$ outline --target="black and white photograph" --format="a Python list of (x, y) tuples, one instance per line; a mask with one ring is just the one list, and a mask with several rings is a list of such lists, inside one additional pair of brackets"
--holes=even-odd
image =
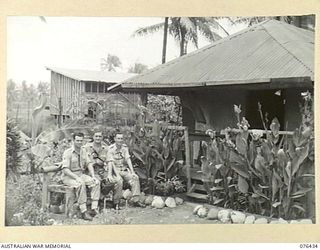
[(315, 175), (314, 86), (315, 70), (315, 14), (271, 16), (169, 16), (165, 17), (57, 16), (6, 16), (7, 64), (5, 206), (5, 227), (97, 225), (228, 224), (281, 224), (316, 224)]

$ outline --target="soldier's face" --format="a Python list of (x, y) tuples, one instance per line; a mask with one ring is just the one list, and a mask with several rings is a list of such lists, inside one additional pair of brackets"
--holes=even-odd
[(83, 142), (83, 137), (77, 136), (76, 135), (74, 141), (74, 145), (76, 148), (80, 148), (82, 146)]
[(102, 141), (102, 133), (100, 132), (96, 132), (98, 133), (95, 133), (93, 137), (93, 141), (96, 143), (101, 143)]
[(117, 134), (115, 137), (115, 141), (116, 145), (120, 145), (119, 146), (123, 144), (123, 135), (121, 134)]

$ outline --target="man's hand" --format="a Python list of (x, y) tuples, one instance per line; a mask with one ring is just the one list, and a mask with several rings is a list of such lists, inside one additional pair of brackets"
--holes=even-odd
[(113, 183), (115, 181), (112, 175), (110, 174), (108, 174), (106, 180), (107, 178), (108, 182)]
[(75, 179), (77, 183), (82, 184), (82, 179), (78, 176), (77, 175), (76, 179)]
[(92, 176), (92, 177), (94, 184), (98, 184), (99, 182), (99, 180), (94, 176)]

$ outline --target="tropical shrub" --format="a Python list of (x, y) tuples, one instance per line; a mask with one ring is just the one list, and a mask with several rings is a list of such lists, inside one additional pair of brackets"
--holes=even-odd
[[(50, 225), (50, 217), (47, 211), (42, 210), (41, 205), (42, 185), (40, 181), (36, 176), (28, 175), (23, 175), (19, 178), (19, 182), (7, 181), (6, 186), (6, 218), (5, 218), (7, 226), (36, 225)], [(18, 214), (22, 216), (21, 220), (17, 221), (15, 216), (13, 216)]]
[(171, 180), (181, 171), (183, 162), (182, 148), (183, 137), (177, 130), (169, 129), (167, 125), (163, 123), (154, 122), (152, 129), (150, 131), (146, 129), (137, 127), (136, 132), (131, 132), (128, 138), (127, 144), (132, 154), (132, 161), (136, 171), (143, 183), (146, 182), (146, 192), (153, 193), (158, 192), (167, 193), (176, 192), (179, 188), (176, 190)]
[(9, 119), (8, 118), (7, 122), (6, 149), (6, 177), (8, 178), (15, 179), (19, 173), (19, 169), (21, 166), (21, 155), (20, 153), (21, 149), (21, 145), (19, 131), (16, 125), (13, 120)]
[(308, 203), (308, 199), (314, 199), (309, 193), (314, 191), (314, 143), (313, 120), (313, 101), (309, 92), (304, 97), (304, 103), (301, 107), (302, 113), (302, 122), (300, 127), (291, 134), (279, 135), (280, 125), (278, 119), (274, 118), (269, 125), (262, 114), (260, 103), (259, 109), (265, 129), (264, 133), (257, 130), (249, 130), (250, 125), (246, 119), (241, 116), (241, 107), (235, 106), (235, 112), (238, 122), (237, 129), (227, 129), (224, 138), (219, 138), (213, 135), (211, 141), (206, 147), (207, 156), (202, 158), (202, 170), (205, 177), (211, 176), (211, 203), (263, 215), (288, 219), (302, 218), (308, 216)]

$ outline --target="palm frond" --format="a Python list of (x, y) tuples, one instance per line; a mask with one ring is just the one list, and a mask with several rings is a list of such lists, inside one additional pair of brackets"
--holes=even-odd
[(185, 28), (187, 31), (187, 33), (196, 33), (197, 31), (195, 23), (196, 23), (196, 20), (192, 18), (186, 17), (181, 17), (180, 19), (180, 23), (181, 27)]
[(132, 37), (141, 36), (152, 34), (158, 31), (164, 27), (164, 22), (162, 23), (160, 23), (145, 27), (141, 28), (140, 28), (133, 33), (132, 36)]
[(207, 25), (202, 23), (198, 23), (199, 32), (206, 38), (210, 41), (212, 42), (217, 40), (221, 39), (221, 36), (209, 26)]
[(179, 42), (181, 38), (180, 31), (179, 21), (173, 18), (169, 20), (171, 20), (171, 22), (168, 26), (168, 30), (170, 35), (173, 36), (174, 40), (178, 42)]

